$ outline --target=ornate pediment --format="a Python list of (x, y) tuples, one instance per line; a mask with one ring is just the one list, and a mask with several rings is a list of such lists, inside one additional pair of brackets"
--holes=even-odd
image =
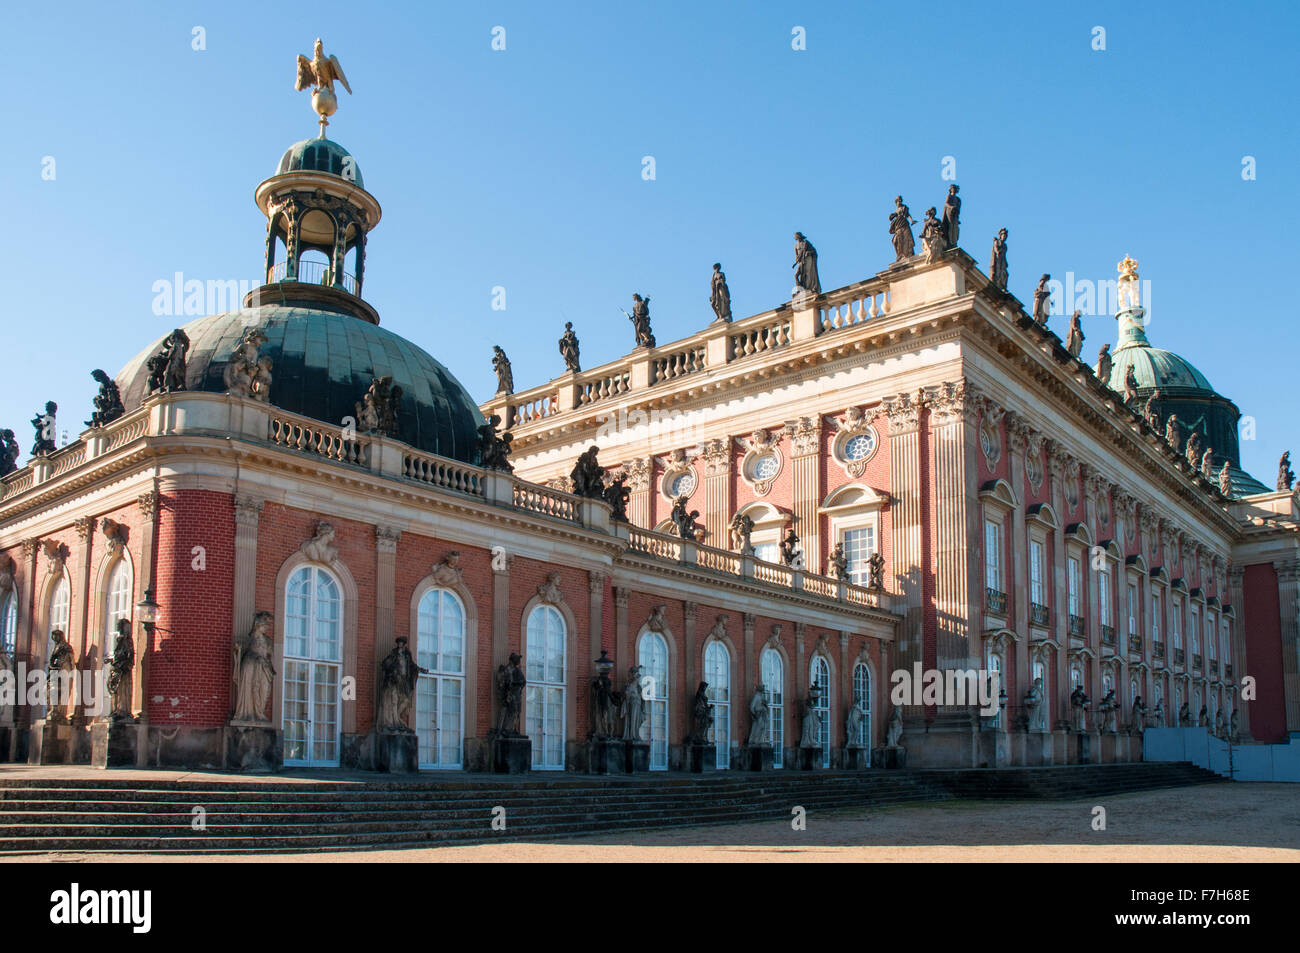
[(449, 551), (440, 562), (433, 564), (432, 575), (435, 583), (440, 586), (447, 587), (457, 586), (463, 583), (463, 575), (461, 565), (461, 557), (458, 551)]

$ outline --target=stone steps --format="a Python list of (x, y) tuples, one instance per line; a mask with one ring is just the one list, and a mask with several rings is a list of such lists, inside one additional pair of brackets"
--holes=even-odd
[[(44, 852), (250, 853), (349, 850), (560, 837), (745, 821), (788, 823), (794, 804), (818, 812), (954, 798), (1079, 798), (1218, 780), (1218, 776), (1186, 764), (1142, 764), (1009, 769), (743, 774), (616, 779), (578, 777), (506, 779), (476, 776), (345, 781), (331, 779), (287, 781), (240, 778), (184, 780), (172, 777), (0, 778), (0, 854)], [(491, 830), (494, 807), (505, 807), (507, 831)], [(193, 807), (203, 806), (206, 829), (196, 833), (191, 826)]]

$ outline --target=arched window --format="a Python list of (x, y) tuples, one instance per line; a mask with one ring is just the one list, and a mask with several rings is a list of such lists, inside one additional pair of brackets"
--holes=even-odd
[(779, 768), (783, 766), (784, 729), (784, 679), (783, 660), (779, 652), (772, 648), (765, 648), (761, 656), (761, 676), (768, 705), (769, 725), (769, 738), (773, 748), (773, 766)]
[(545, 770), (563, 770), (565, 765), (566, 693), (566, 649), (567, 631), (564, 618), (553, 605), (538, 605), (530, 614), (527, 622), (525, 656), (525, 673), (527, 680), (525, 711), (525, 730), (532, 742), (532, 768)]
[[(1004, 691), (1006, 687), (1002, 680), (1002, 667), (1000, 653), (990, 648), (986, 657), (986, 670), (991, 680), (996, 678), (996, 685), (999, 691)], [(1000, 704), (992, 717), (990, 723), (994, 728), (1000, 728), (1002, 724), (1002, 708)]]
[(284, 676), (282, 716), (285, 763), (314, 765), (336, 765), (339, 761), (339, 686), (341, 677), (343, 601), (340, 584), (330, 572), (317, 566), (303, 566), (291, 575), (286, 588), (284, 631)]
[(644, 703), (646, 707), (650, 729), (650, 739), (649, 766), (651, 770), (668, 770), (668, 724), (669, 680), (667, 643), (662, 636), (653, 632), (646, 632), (641, 637), (638, 652), (638, 663), (642, 669)]
[(10, 589), (0, 600), (0, 651), (12, 661), (16, 648), (17, 616), (17, 599), (14, 592)]
[(465, 624), (465, 609), (456, 594), (446, 589), (430, 589), (421, 596), (418, 606), (416, 642), (418, 664), (432, 674), (420, 674), (417, 687), (416, 708), (419, 767), (424, 768), (458, 768), (462, 766)]
[(70, 602), (70, 588), (66, 576), (61, 576), (54, 585), (49, 596), (47, 646), (46, 659), (48, 660), (53, 643), (48, 637), (54, 630), (61, 630), (67, 636)]
[(829, 665), (824, 657), (817, 655), (812, 658), (810, 669), (810, 684), (817, 684), (820, 688), (816, 708), (820, 712), (819, 745), (822, 750), (821, 767), (830, 768), (831, 747), (833, 734), (831, 718), (831, 691)]
[(716, 747), (716, 766), (720, 771), (730, 767), (730, 656), (726, 644), (715, 639), (706, 646), (704, 660), (704, 679), (708, 684), (707, 695), (714, 707), (713, 716), (713, 741)]
[(105, 602), (105, 625), (103, 647), (103, 654), (105, 658), (111, 655), (115, 644), (117, 625), (120, 620), (130, 618), (132, 610), (132, 570), (130, 562), (125, 558), (119, 559), (108, 578)]
[(870, 747), (872, 738), (871, 723), (871, 695), (870, 672), (868, 666), (863, 662), (858, 662), (854, 668), (853, 677), (854, 701), (861, 715), (857, 737), (846, 739), (850, 745), (854, 744), (864, 747)]

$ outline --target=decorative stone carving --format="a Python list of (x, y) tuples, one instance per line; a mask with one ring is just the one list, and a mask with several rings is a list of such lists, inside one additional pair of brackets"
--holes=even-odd
[(548, 576), (546, 581), (539, 586), (537, 592), (540, 599), (544, 604), (553, 605), (558, 605), (562, 603), (563, 599), (561, 588), (561, 574), (557, 572), (552, 572)]
[(111, 702), (110, 716), (116, 720), (131, 719), (132, 675), (135, 659), (131, 619), (124, 618), (118, 620), (112, 654), (108, 661), (107, 667), (106, 686)]
[(41, 542), (42, 551), (47, 561), (47, 572), (52, 575), (61, 575), (70, 552), (67, 546), (61, 542), (52, 539), (48, 539)]
[(647, 458), (634, 458), (623, 466), (628, 476), (630, 489), (634, 491), (648, 490), (651, 476), (651, 464)]
[(257, 527), (265, 502), (261, 499), (241, 494), (237, 494), (234, 499), (235, 519), (237, 525), (244, 526)]
[(654, 348), (657, 344), (652, 330), (649, 309), (649, 296), (642, 297), (639, 293), (633, 293), (633, 311), (629, 314), (624, 311), (633, 325), (637, 347)]
[(903, 726), (900, 706), (894, 705), (887, 725), (886, 740), (887, 747), (895, 748), (900, 747), (900, 743), (903, 732)]
[(0, 595), (12, 591), (14, 587), (14, 582), (15, 564), (13, 559), (6, 554), (0, 553)]
[(101, 530), (105, 538), (107, 554), (111, 558), (120, 555), (128, 539), (129, 532), (128, 527), (109, 518), (104, 518), (101, 522)]
[(945, 381), (934, 388), (930, 396), (931, 421), (934, 426), (942, 426), (967, 420), (976, 420), (979, 413), (979, 404), (983, 395), (963, 378), (956, 381)]
[(780, 550), (782, 565), (792, 568), (803, 569), (803, 554), (799, 542), (799, 538), (791, 527), (780, 544)]
[(1066, 349), (1074, 359), (1079, 359), (1085, 337), (1081, 325), (1081, 310), (1075, 310), (1071, 317), (1066, 342)]
[(491, 414), (483, 425), (477, 427), (477, 443), (480, 465), (486, 469), (497, 470), (512, 474), (514, 467), (509, 461), (513, 437), (509, 432), (498, 434), (497, 429), (502, 421), (498, 414)]
[(381, 679), (377, 725), (379, 731), (407, 734), (414, 733), (408, 723), (410, 709), (420, 673), (431, 674), (416, 663), (408, 648), (408, 639), (403, 636), (398, 636), (392, 649), (381, 663)]
[(902, 196), (895, 196), (895, 210), (889, 216), (889, 230), (896, 255), (895, 262), (901, 262), (915, 255), (915, 241), (912, 229), (915, 220), (911, 217), (909, 208), (903, 201)]
[(96, 525), (97, 521), (95, 517), (88, 516), (76, 519), (73, 524), (79, 538), (83, 543), (90, 538)]
[(521, 737), (520, 726), (524, 690), (528, 682), (520, 665), (521, 657), (518, 653), (511, 653), (507, 664), (499, 665), (496, 676), (496, 684), (500, 709), (497, 730), (497, 736), (514, 738)]
[(946, 198), (941, 222), (947, 247), (954, 248), (958, 247), (959, 221), (961, 201), (958, 196), (959, 186), (955, 184), (950, 184)]
[(580, 359), (580, 342), (573, 329), (572, 322), (566, 322), (564, 333), (558, 342), (558, 349), (565, 363), (566, 371), (572, 373), (581, 372)]
[(499, 346), (494, 345), (493, 350), (492, 366), (497, 376), (498, 383), (497, 396), (504, 396), (512, 395), (514, 391), (513, 373), (511, 363), (503, 349)]
[(883, 577), (885, 567), (885, 559), (878, 551), (872, 553), (868, 559), (869, 580), (868, 589), (879, 592), (884, 590)]
[(794, 241), (795, 262), (792, 266), (795, 272), (795, 280), (796, 288), (808, 295), (819, 295), (821, 291), (817, 261), (817, 251), (801, 232), (795, 232)]
[(149, 373), (147, 383), (148, 394), (179, 392), (186, 390), (186, 360), (190, 341), (183, 330), (175, 329), (164, 340), (158, 352), (148, 359), (146, 367)]
[(947, 250), (949, 246), (943, 225), (937, 217), (937, 211), (935, 207), (930, 207), (926, 212), (922, 227), (922, 245), (923, 255), (927, 263), (932, 263)]
[(1229, 461), (1225, 460), (1218, 474), (1218, 485), (1220, 493), (1226, 497), (1232, 497), (1232, 479)]
[(17, 459), (20, 454), (20, 449), (14, 433), (11, 429), (2, 429), (0, 433), (0, 478), (17, 470)]
[(603, 498), (605, 469), (600, 465), (597, 458), (599, 450), (598, 446), (592, 445), (580, 455), (570, 475), (573, 493), (581, 497), (599, 499)]
[(331, 565), (337, 558), (339, 549), (333, 544), (336, 532), (331, 523), (321, 521), (316, 524), (312, 538), (304, 542), (300, 548), (301, 552), (312, 561)]
[(67, 642), (63, 630), (56, 629), (51, 632), (51, 639), (54, 644), (47, 662), (47, 710), (52, 720), (61, 721), (66, 720), (66, 705), (72, 690), (72, 679), (75, 666), (72, 646)]
[(270, 357), (260, 355), (260, 347), (267, 342), (267, 335), (259, 328), (249, 328), (245, 332), (226, 366), (223, 377), (228, 393), (262, 402), (269, 402), (269, 393), (272, 381), (272, 361)]
[(267, 724), (270, 720), (266, 713), (267, 704), (270, 699), (275, 672), (272, 666), (272, 644), (270, 630), (275, 617), (269, 612), (257, 612), (249, 633), (235, 640), (232, 672), (233, 722)]
[(847, 582), (849, 580), (848, 559), (844, 549), (843, 543), (836, 543), (828, 559), (830, 575), (839, 580)]
[(93, 400), (92, 418), (84, 423), (89, 427), (103, 427), (124, 415), (125, 411), (117, 384), (101, 369), (93, 370), (91, 376), (99, 385), (99, 390)]
[(1295, 474), (1290, 465), (1290, 451), (1286, 451), (1282, 455), (1279, 461), (1278, 468), (1278, 476), (1276, 486), (1276, 490), (1280, 492), (1291, 490), (1295, 481)]
[(730, 322), (732, 318), (729, 288), (727, 284), (725, 275), (722, 271), (720, 263), (714, 263), (711, 281), (711, 288), (710, 303), (718, 322)]
[(156, 519), (160, 501), (160, 497), (157, 491), (151, 491), (137, 496), (137, 505), (144, 520), (148, 522)]
[(1097, 379), (1103, 384), (1109, 387), (1109, 382), (1113, 367), (1113, 361), (1110, 351), (1110, 346), (1107, 342), (1101, 348), (1098, 354), (1096, 373)]
[(821, 687), (814, 682), (809, 688), (803, 706), (800, 747), (813, 748), (820, 747), (820, 736), (822, 725), (822, 715), (818, 706), (821, 696)]
[(919, 396), (907, 393), (884, 398), (882, 402), (882, 407), (888, 419), (890, 435), (897, 435), (916, 430), (918, 426), (922, 407), (922, 403)]
[(372, 383), (360, 402), (355, 405), (357, 426), (358, 430), (365, 433), (376, 433), (397, 438), (399, 432), (397, 415), (400, 409), (402, 397), (402, 388), (393, 384), (393, 379), (390, 375), (372, 379)]
[(632, 490), (627, 485), (629, 477), (625, 474), (619, 474), (606, 485), (603, 491), (602, 498), (611, 508), (611, 520), (618, 522), (628, 522), (627, 507)]
[(704, 458), (707, 475), (719, 475), (727, 473), (730, 469), (731, 456), (729, 439), (713, 439), (703, 443), (700, 448), (700, 455)]
[(57, 448), (57, 403), (50, 401), (45, 404), (45, 413), (37, 412), (31, 423), (35, 431), (35, 438), (31, 453), (33, 457), (49, 454), (54, 452)]
[(713, 729), (714, 719), (713, 705), (709, 701), (707, 693), (708, 683), (701, 681), (692, 700), (691, 715), (691, 732), (686, 740), (688, 744), (704, 745), (709, 743)]
[(666, 606), (661, 604), (653, 607), (645, 625), (648, 630), (661, 634), (665, 634), (668, 631), (666, 617)]
[(461, 567), (461, 556), (458, 551), (450, 551), (437, 563), (432, 567), (432, 575), (435, 585), (442, 587), (457, 587), (463, 584), (463, 571)]
[(821, 432), (820, 419), (816, 417), (802, 417), (789, 426), (788, 431), (791, 437), (791, 448), (794, 456), (804, 456), (818, 453), (820, 449), (820, 438)]

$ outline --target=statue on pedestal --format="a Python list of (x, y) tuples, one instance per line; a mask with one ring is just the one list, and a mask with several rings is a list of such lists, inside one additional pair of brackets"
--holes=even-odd
[(132, 624), (129, 618), (118, 619), (113, 650), (107, 666), (106, 687), (111, 700), (111, 717), (115, 719), (129, 719), (131, 715), (132, 675), (135, 659), (133, 641), (131, 636)]
[(1295, 480), (1295, 474), (1290, 465), (1290, 452), (1286, 451), (1282, 455), (1279, 461), (1278, 470), (1278, 475), (1276, 487), (1276, 491), (1290, 491), (1293, 487)]
[(737, 513), (730, 522), (731, 546), (733, 550), (743, 555), (752, 555), (754, 551), (751, 539), (754, 522), (752, 518), (745, 514)]
[(816, 250), (801, 232), (796, 232), (794, 249), (796, 260), (794, 264), (796, 286), (807, 294), (816, 295), (821, 293)]
[(1071, 317), (1069, 328), (1067, 333), (1066, 348), (1070, 355), (1076, 359), (1080, 356), (1085, 336), (1081, 327), (1081, 311), (1076, 309)]
[(511, 363), (503, 349), (499, 346), (493, 346), (492, 366), (497, 375), (498, 383), (497, 395), (509, 395), (513, 394), (514, 383)]
[(1081, 733), (1086, 732), (1086, 709), (1089, 699), (1081, 685), (1076, 685), (1069, 698), (1071, 708), (1073, 731)]
[(623, 719), (623, 732), (622, 736), (624, 740), (638, 742), (643, 740), (643, 731), (645, 727), (646, 713), (641, 687), (642, 667), (634, 664), (629, 670), (623, 693), (621, 712)]
[(1197, 727), (1208, 727), (1210, 723), (1210, 719), (1207, 705), (1202, 705), (1197, 717)]
[(820, 686), (814, 683), (809, 689), (803, 705), (803, 714), (800, 747), (821, 747), (822, 716), (818, 706), (821, 695)]
[[(846, 717), (846, 747), (851, 748), (865, 747), (860, 737), (864, 719), (864, 715), (861, 709), (861, 695), (855, 692), (853, 702), (849, 707)], [(867, 739), (868, 744), (871, 739)]]
[(1225, 460), (1218, 474), (1218, 483), (1221, 494), (1226, 497), (1232, 497), (1232, 479), (1229, 461)]
[(37, 412), (31, 423), (35, 430), (35, 440), (31, 453), (32, 457), (53, 453), (57, 448), (56, 440), (57, 434), (57, 404), (51, 401), (46, 403), (44, 413)]
[(1181, 445), (1181, 436), (1177, 414), (1171, 414), (1166, 422), (1165, 439), (1167, 443), (1176, 454), (1179, 450)]
[(16, 461), (21, 452), (14, 433), (11, 429), (2, 429), (0, 433), (0, 478), (17, 470)]
[(509, 461), (513, 436), (508, 432), (498, 434), (497, 429), (501, 421), (498, 414), (490, 414), (485, 423), (478, 428), (477, 441), (480, 465), (485, 469), (498, 470), (509, 473), (513, 472), (513, 466)]
[(607, 672), (602, 672), (593, 681), (592, 703), (593, 725), (591, 738), (601, 740), (608, 739), (614, 734), (615, 694), (612, 683)]
[(1229, 730), (1228, 739), (1231, 743), (1236, 744), (1240, 743), (1240, 734), (1239, 715), (1238, 711), (1234, 708), (1229, 719)]
[(393, 379), (390, 375), (377, 378), (373, 378), (370, 386), (360, 402), (355, 405), (356, 418), (358, 431), (396, 437), (398, 433), (397, 415), (403, 394), (402, 388), (393, 384)]
[(1045, 729), (1045, 714), (1043, 710), (1043, 679), (1039, 677), (1034, 679), (1029, 690), (1026, 694), (1024, 700), (1024, 705), (1028, 714), (1029, 729), (1033, 731), (1040, 731)]
[(1007, 291), (1008, 279), (1007, 244), (1008, 232), (1006, 228), (1001, 228), (994, 239), (990, 262), (990, 278), (993, 285), (1002, 291)]
[(1137, 694), (1133, 703), (1128, 727), (1130, 734), (1141, 734), (1145, 726), (1147, 709), (1140, 694)]
[(570, 475), (573, 493), (578, 496), (596, 499), (603, 499), (605, 469), (599, 463), (597, 458), (599, 450), (597, 446), (593, 445), (580, 455)]
[(1125, 378), (1123, 384), (1123, 400), (1126, 406), (1131, 406), (1138, 396), (1138, 383), (1135, 371), (1134, 366), (1130, 364), (1126, 367)]
[(707, 690), (708, 686), (707, 682), (701, 681), (692, 701), (692, 730), (687, 742), (699, 745), (709, 744), (714, 722), (714, 715), (713, 706), (708, 699)]
[(510, 653), (508, 664), (498, 665), (496, 681), (500, 713), (497, 729), (498, 736), (507, 737), (523, 737), (519, 731), (524, 691), (527, 681), (520, 664), (521, 656), (517, 653)]
[(937, 213), (935, 207), (930, 207), (925, 214), (922, 230), (922, 247), (927, 263), (931, 263), (949, 247), (943, 225), (937, 217)]
[(883, 579), (885, 560), (883, 556), (877, 551), (871, 554), (868, 559), (868, 569), (869, 575), (868, 588), (878, 592), (884, 590)]
[(72, 648), (61, 629), (54, 629), (51, 634), (53, 644), (47, 664), (47, 710), (53, 719), (62, 720), (66, 718), (66, 705), (72, 690), (72, 679), (75, 666)]
[(915, 220), (911, 217), (909, 209), (900, 195), (895, 198), (896, 210), (889, 215), (889, 230), (896, 255), (896, 262), (901, 262), (915, 255), (915, 241), (911, 226), (915, 224)]
[(275, 617), (269, 612), (257, 612), (248, 634), (235, 641), (233, 657), (233, 721), (240, 722), (269, 723), (270, 719), (266, 714), (267, 703), (270, 699), (275, 671), (271, 663), (272, 647), (270, 629)]
[(1103, 384), (1109, 387), (1109, 383), (1113, 365), (1113, 360), (1110, 353), (1110, 345), (1106, 342), (1099, 351), (1096, 373), (1097, 379)]
[(837, 543), (829, 556), (829, 566), (833, 577), (841, 581), (847, 582), (850, 577), (848, 566), (848, 559), (844, 549), (843, 543)]
[(791, 527), (780, 544), (780, 549), (782, 565), (792, 568), (802, 568), (802, 552), (799, 546), (799, 538)]
[(395, 639), (394, 647), (381, 663), (381, 680), (377, 726), (381, 732), (413, 733), (408, 723), (409, 713), (420, 673), (431, 674), (431, 672), (419, 666), (409, 651), (407, 637), (400, 636)]
[(1222, 710), (1224, 709), (1220, 708), (1216, 711), (1214, 726), (1214, 735), (1221, 739), (1227, 740), (1227, 722)]
[(272, 380), (272, 359), (260, 355), (260, 347), (268, 341), (267, 336), (258, 328), (249, 328), (238, 343), (223, 373), (223, 380), (229, 394), (269, 403), (269, 391)]
[(713, 268), (710, 303), (718, 321), (730, 322), (732, 318), (729, 289), (727, 284), (725, 275), (721, 270), (721, 263), (714, 263)]
[(580, 362), (580, 348), (579, 341), (573, 329), (572, 322), (565, 322), (565, 331), (558, 343), (559, 350), (564, 360), (567, 372), (577, 372), (581, 371)]
[(1159, 433), (1161, 430), (1161, 422), (1157, 407), (1157, 402), (1161, 399), (1162, 394), (1159, 388), (1155, 388), (1146, 400), (1143, 411), (1143, 415), (1152, 429)]
[(1042, 326), (1046, 327), (1050, 314), (1050, 292), (1048, 285), (1050, 278), (1050, 274), (1043, 274), (1033, 294), (1032, 317), (1035, 322)]
[(627, 485), (628, 478), (626, 474), (619, 474), (604, 488), (603, 499), (611, 508), (611, 520), (619, 522), (628, 522), (627, 505), (630, 498), (631, 490)]
[(1202, 449), (1202, 442), (1200, 432), (1193, 430), (1189, 435), (1184, 450), (1185, 456), (1189, 465), (1195, 471), (1199, 466)]
[(1163, 703), (1163, 699), (1158, 699), (1155, 707), (1148, 714), (1148, 725), (1151, 727), (1165, 727), (1165, 711)]
[(640, 294), (633, 293), (633, 310), (631, 314), (625, 313), (633, 324), (636, 341), (636, 347), (654, 348), (657, 344), (651, 328), (650, 316), (648, 307), (650, 298), (647, 296), (643, 298)]
[(1201, 457), (1199, 467), (1202, 477), (1209, 481), (1213, 481), (1215, 477), (1213, 466), (1213, 447), (1207, 447)]
[(1182, 727), (1191, 727), (1192, 721), (1189, 703), (1184, 701), (1181, 706), (1178, 713), (1178, 724)]
[(887, 727), (887, 747), (899, 747), (901, 738), (903, 733), (903, 727), (900, 706), (894, 706), (889, 719)]
[(951, 184), (945, 201), (942, 222), (946, 247), (953, 248), (958, 247), (959, 219), (961, 201), (958, 195), (959, 187), (955, 184)]
[(765, 685), (759, 682), (747, 706), (751, 717), (751, 728), (748, 738), (748, 746), (761, 746), (771, 744), (769, 722), (770, 715)]
[(158, 352), (148, 359), (146, 366), (149, 372), (147, 383), (148, 394), (177, 392), (186, 390), (186, 357), (190, 342), (184, 331), (176, 328), (164, 340)]
[(1109, 733), (1116, 733), (1118, 729), (1115, 723), (1118, 705), (1115, 699), (1115, 693), (1112, 689), (1107, 691), (1099, 705), (1100, 724), (1102, 729)]
[(696, 520), (700, 514), (697, 510), (687, 510), (687, 496), (681, 495), (675, 499), (670, 515), (671, 520), (677, 530), (679, 536), (684, 540), (696, 540), (697, 536)]
[(92, 370), (92, 377), (99, 385), (99, 391), (92, 401), (94, 409), (90, 420), (85, 422), (87, 427), (102, 427), (121, 417), (125, 412), (117, 384), (101, 369)]

